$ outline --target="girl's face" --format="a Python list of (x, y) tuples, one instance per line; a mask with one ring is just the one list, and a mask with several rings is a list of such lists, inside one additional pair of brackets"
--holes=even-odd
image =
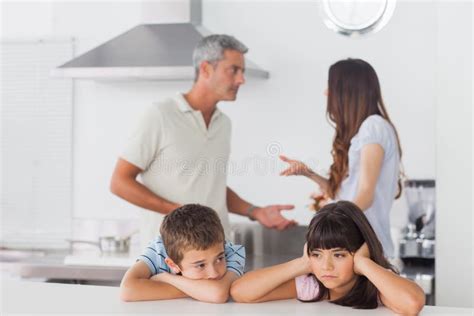
[(345, 289), (349, 290), (354, 284), (357, 276), (354, 272), (353, 265), (354, 264), (353, 255), (348, 250), (341, 248), (333, 248), (329, 249), (315, 249), (310, 252), (310, 262), (312, 271), (316, 278), (321, 281), (326, 288), (334, 290), (335, 289)]

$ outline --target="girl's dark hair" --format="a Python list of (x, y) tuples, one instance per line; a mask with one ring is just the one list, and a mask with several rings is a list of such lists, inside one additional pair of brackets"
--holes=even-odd
[[(360, 59), (345, 59), (337, 62), (331, 66), (329, 70), (327, 108), (327, 116), (329, 120), (335, 124), (335, 135), (333, 141), (332, 149), (333, 163), (330, 168), (328, 195), (333, 198), (336, 197), (341, 184), (348, 174), (348, 153), (351, 140), (358, 132), (361, 125), (366, 118), (372, 115), (378, 115), (385, 119), (394, 129), (401, 160), (402, 152), (399, 137), (396, 129), (390, 118), (383, 102), (379, 81), (376, 72), (370, 64)], [(400, 172), (398, 184), (398, 193), (395, 198), (400, 197), (402, 189), (401, 177), (404, 175)]]
[[(325, 206), (314, 216), (310, 223), (306, 237), (308, 257), (315, 249), (324, 249), (341, 248), (346, 250), (353, 254), (366, 242), (370, 253), (370, 257), (374, 262), (383, 267), (396, 272), (384, 256), (382, 246), (370, 224), (360, 208), (352, 202), (346, 201), (340, 201)], [(358, 276), (354, 286), (345, 296), (331, 302), (339, 305), (348, 306), (360, 309), (375, 309), (378, 305), (378, 289), (364, 276)], [(329, 290), (316, 278), (319, 288), (319, 293), (317, 297), (307, 302), (319, 301), (325, 298), (329, 298)]]

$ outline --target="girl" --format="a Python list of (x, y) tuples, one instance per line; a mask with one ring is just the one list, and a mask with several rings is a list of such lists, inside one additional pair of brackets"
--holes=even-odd
[(231, 288), (231, 295), (236, 302), (260, 302), (296, 298), (305, 302), (316, 302), (326, 300), (335, 304), (363, 309), (372, 309), (382, 304), (397, 313), (406, 314), (416, 314), (424, 307), (425, 295), (421, 288), (413, 282), (397, 275), (383, 255), (381, 245), (367, 219), (356, 205), (346, 200), (324, 206), (314, 217), (308, 228), (303, 256), (285, 263), (250, 272), (234, 282)]
[(333, 163), (330, 168), (329, 177), (325, 178), (313, 171), (300, 161), (290, 159), (284, 156), (279, 157), (284, 161), (289, 163), (289, 167), (280, 174), (285, 176), (294, 175), (303, 175), (314, 181), (319, 185), (322, 195), (316, 197), (316, 209), (331, 200), (348, 200), (357, 204), (367, 217), (382, 244), (385, 255), (390, 258), (394, 256), (394, 248), (390, 232), (390, 211), (394, 198), (398, 198), (401, 193), (400, 169), (401, 149), (397, 132), (388, 115), (383, 102), (379, 83), (376, 72), (367, 62), (359, 59), (348, 59), (337, 62), (330, 67), (327, 94), (327, 117), (334, 123), (335, 133), (332, 148)]

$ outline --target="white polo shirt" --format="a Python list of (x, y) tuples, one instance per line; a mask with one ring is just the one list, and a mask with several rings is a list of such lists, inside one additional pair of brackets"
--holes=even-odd
[[(173, 98), (167, 99), (162, 102), (154, 104), (146, 110), (140, 118), (121, 157), (136, 166), (143, 170), (141, 177), (142, 183), (154, 193), (172, 202), (183, 204), (197, 203), (211, 207), (218, 213), (227, 236), (229, 232), (229, 221), (226, 200), (227, 174), (227, 164), (230, 152), (231, 122), (229, 118), (216, 108), (207, 129), (201, 111), (194, 110), (187, 102), (182, 94), (178, 94)], [(141, 239), (142, 246), (145, 246), (159, 234), (159, 229), (164, 215), (154, 211), (142, 210)]]

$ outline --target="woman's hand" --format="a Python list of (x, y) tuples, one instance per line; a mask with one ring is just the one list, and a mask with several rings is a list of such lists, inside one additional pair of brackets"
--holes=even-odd
[(291, 159), (283, 155), (280, 155), (279, 158), (283, 161), (289, 164), (288, 168), (281, 172), (280, 175), (283, 176), (302, 175), (315, 182), (323, 192), (328, 192), (329, 184), (328, 179), (323, 177), (312, 170), (307, 165), (300, 161)]
[(354, 271), (356, 274), (363, 275), (361, 271), (361, 266), (368, 260), (370, 260), (370, 254), (369, 249), (366, 243), (364, 241), (364, 244), (358, 249), (354, 255)]
[(281, 176), (302, 175), (308, 177), (314, 173), (311, 169), (302, 162), (300, 161), (290, 159), (286, 156), (280, 155), (279, 158), (283, 161), (289, 164), (289, 167), (280, 173)]
[(331, 203), (332, 200), (327, 194), (319, 192), (315, 192), (310, 195), (310, 198), (315, 201), (313, 203), (309, 205), (309, 208), (314, 211), (318, 211), (323, 207), (328, 204)]

